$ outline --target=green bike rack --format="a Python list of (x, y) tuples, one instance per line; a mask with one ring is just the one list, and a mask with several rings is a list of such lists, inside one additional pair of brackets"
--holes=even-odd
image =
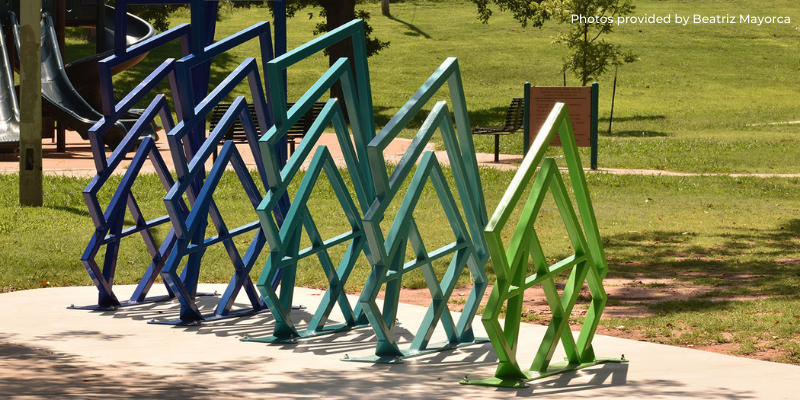
[[(461, 384), (508, 387), (527, 387), (524, 382), (608, 362), (625, 362), (625, 359), (597, 358), (592, 347), (592, 341), (607, 300), (602, 281), (609, 271), (566, 105), (557, 102), (484, 231), (497, 276), (497, 281), (488, 301), (482, 320), (499, 360), (499, 365), (493, 378), (478, 380), (462, 379)], [(524, 290), (541, 284), (553, 315), (530, 369), (522, 369), (518, 363), (519, 334)], [(548, 266), (534, 225), (542, 203), (548, 191), (552, 193), (575, 254)], [(560, 137), (580, 218), (576, 214), (555, 160), (543, 157), (556, 132)], [(592, 299), (577, 341), (573, 337), (569, 324), (569, 318), (584, 282), (588, 283)], [(541, 165), (507, 251), (502, 241), (502, 230), (540, 164)], [(561, 296), (557, 291), (553, 276), (571, 269), (571, 273)], [(550, 363), (560, 340), (567, 355), (565, 362)], [(529, 256), (535, 268), (534, 275), (527, 276)], [(502, 327), (499, 319), (504, 304), (506, 308), (505, 323)]]

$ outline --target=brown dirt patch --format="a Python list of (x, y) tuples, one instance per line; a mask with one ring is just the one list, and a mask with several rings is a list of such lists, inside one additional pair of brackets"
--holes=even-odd
[[(617, 278), (606, 278), (604, 284), (609, 300), (603, 315), (603, 319), (640, 318), (655, 315), (648, 305), (669, 301), (687, 300), (705, 295), (713, 290), (725, 290), (725, 287), (713, 287), (696, 285), (674, 278), (643, 278), (639, 279)], [(779, 350), (758, 346), (759, 350), (754, 353), (743, 355), (737, 353), (740, 345), (734, 342), (710, 345), (698, 346), (688, 345), (684, 347), (730, 355), (770, 361), (775, 361), (781, 354)], [(542, 324), (546, 324), (551, 315), (544, 293), (539, 285), (527, 290), (524, 295), (524, 316), (541, 316)], [(429, 306), (432, 300), (428, 288), (416, 289), (403, 288), (400, 292), (400, 302), (422, 306)], [(643, 332), (624, 328), (618, 329), (599, 326), (597, 332), (598, 334), (640, 341), (652, 341)], [(455, 289), (449, 302), (450, 311), (458, 312), (462, 310), (471, 290), (471, 286), (464, 286)], [(586, 313), (590, 293), (586, 285), (582, 290), (578, 301), (571, 315), (578, 316)], [(748, 281), (760, 278), (760, 275), (744, 274), (723, 277), (734, 282)], [(744, 301), (766, 298), (761, 295), (727, 296), (719, 300)], [(480, 303), (485, 305), (492, 290), (490, 285)], [(674, 335), (679, 336), (686, 331), (675, 330)], [(559, 291), (563, 290), (563, 284), (557, 284)], [(383, 291), (378, 298), (383, 299)], [(704, 297), (710, 300), (714, 298)]]

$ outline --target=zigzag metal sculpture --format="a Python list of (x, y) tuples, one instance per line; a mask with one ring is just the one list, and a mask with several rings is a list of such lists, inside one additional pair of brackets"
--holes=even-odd
[[(363, 25), (360, 21), (353, 21), (268, 63), (266, 67), (270, 79), (275, 126), (261, 138), (262, 151), (265, 161), (269, 186), (267, 194), (257, 210), (270, 247), (270, 255), (261, 274), (257, 285), (275, 318), (274, 336), (243, 340), (259, 342), (293, 342), (297, 339), (346, 330), (366, 325), (367, 321), (359, 307), (353, 310), (344, 292), (346, 282), (366, 243), (361, 213), (366, 211), (374, 197), (366, 161), (366, 146), (374, 126), (368, 71), (366, 65), (366, 46)], [(277, 78), (282, 71), (301, 60), (347, 38), (352, 39), (357, 77), (353, 76), (350, 59), (339, 59), (288, 112), (281, 94), (286, 91)], [(330, 283), (307, 329), (299, 331), (291, 319), (290, 311), (298, 261), (313, 255), (317, 257)], [(327, 240), (322, 238), (306, 204), (323, 168), (352, 230)], [(326, 128), (332, 122), (353, 184), (360, 209), (356, 206), (326, 146), (318, 147), (295, 196), (281, 228), (270, 214), (280, 198), (287, 195), (289, 186)], [(298, 119), (337, 82), (341, 84), (355, 142), (354, 148), (339, 101), (332, 99), (325, 105), (285, 167), (279, 167), (275, 145)], [(328, 251), (331, 247), (349, 242), (348, 248), (338, 267), (334, 266)], [(337, 303), (345, 319), (343, 324), (326, 326), (331, 312)], [(303, 227), (311, 239), (311, 247), (299, 250)], [(282, 273), (280, 293), (270, 283)]]
[[(167, 215), (147, 221), (142, 214), (131, 188), (145, 162), (149, 158), (167, 191), (175, 183), (151, 137), (143, 138), (132, 160), (105, 211), (100, 204), (97, 195), (142, 135), (144, 129), (158, 113), (167, 131), (174, 128), (170, 107), (163, 95), (156, 96), (138, 121), (110, 157), (106, 158), (102, 136), (109, 129), (115, 127), (115, 123), (158, 84), (165, 79), (175, 80), (174, 59), (167, 59), (159, 66), (119, 103), (115, 101), (111, 79), (112, 69), (116, 66), (175, 39), (185, 39), (189, 34), (188, 25), (182, 25), (100, 62), (101, 90), (105, 117), (88, 132), (97, 172), (95, 177), (83, 192), (84, 198), (95, 226), (95, 231), (81, 259), (99, 291), (98, 304), (84, 307), (71, 307), (85, 309), (109, 309), (167, 299), (175, 296), (168, 288), (168, 296), (147, 298), (147, 293), (159, 275), (173, 247), (176, 237), (172, 228), (160, 245), (155, 240), (150, 230), (169, 221)], [(130, 300), (120, 301), (113, 292), (113, 283), (120, 242), (123, 238), (140, 232), (152, 259)], [(135, 225), (123, 230), (126, 205), (135, 221)], [(95, 259), (100, 249), (105, 246), (104, 262), (102, 270)], [(181, 203), (179, 212), (188, 213), (186, 205)]]
[[(178, 181), (164, 199), (178, 238), (176, 248), (167, 261), (162, 276), (181, 303), (180, 321), (158, 321), (167, 324), (188, 324), (262, 311), (266, 307), (250, 280), (249, 273), (266, 242), (258, 221), (234, 228), (227, 226), (213, 198), (214, 192), (227, 166), (231, 163), (253, 207), (261, 202), (261, 196), (236, 147), (230, 142), (226, 142), (219, 156), (215, 161), (207, 178), (200, 184), (196, 184), (205, 174), (205, 163), (222, 140), (226, 131), (237, 119), (241, 120), (263, 184), (268, 186), (262, 160), (258, 155), (258, 133), (265, 131), (271, 120), (256, 61), (250, 57), (233, 71), (207, 96), (193, 105), (191, 91), (190, 70), (237, 46), (254, 38), (260, 38), (263, 64), (272, 59), (273, 54), (268, 23), (263, 22), (205, 48), (203, 52), (179, 60), (177, 64), (178, 76), (184, 78), (179, 91), (179, 124), (167, 135), (171, 148), (179, 147), (182, 140), (200, 125), (204, 125), (206, 117), (217, 104), (240, 83), (246, 79), (249, 83), (256, 111), (258, 130), (254, 125), (243, 98), (237, 98), (218, 125), (188, 162), (184, 159), (175, 160)], [(223, 245), (231, 260), (234, 274), (213, 315), (203, 317), (194, 300), (202, 257), (207, 248), (220, 243)], [(252, 231), (256, 232), (243, 258), (234, 244), (234, 238)], [(191, 193), (192, 186), (200, 186), (189, 215), (182, 213), (180, 205), (184, 194)], [(234, 300), (242, 288), (247, 295), (252, 308), (231, 313)], [(205, 239), (206, 227), (209, 216), (218, 234)], [(183, 269), (186, 279), (179, 277), (178, 272), (185, 257), (186, 263)], [(281, 208), (276, 205), (277, 219), (282, 222)]]
[[(513, 387), (525, 387), (525, 382), (606, 362), (624, 362), (625, 360), (596, 357), (591, 343), (607, 300), (602, 281), (608, 271), (606, 260), (567, 108), (563, 103), (557, 103), (542, 128), (485, 230), (487, 241), (497, 276), (497, 280), (486, 307), (482, 319), (500, 362), (494, 378), (479, 380), (463, 380), (461, 384)], [(517, 359), (519, 344), (519, 332), (524, 290), (541, 283), (552, 312), (552, 318), (530, 369), (522, 369)], [(547, 191), (552, 193), (576, 254), (549, 266), (533, 226)], [(556, 132), (560, 137), (580, 215), (579, 222), (556, 164), (552, 158), (542, 159)], [(592, 300), (576, 344), (569, 325), (569, 318), (584, 282), (588, 283)], [(508, 248), (504, 249), (501, 232), (540, 163), (541, 167)], [(563, 293), (559, 296), (553, 276), (570, 269), (571, 273)], [(562, 363), (550, 363), (559, 341), (563, 344), (568, 359)], [(526, 276), (530, 257), (535, 268), (535, 274)], [(498, 321), (504, 304), (506, 308), (504, 327)]]
[[(343, 39), (353, 38), (356, 79), (351, 76), (350, 60), (339, 59), (286, 115), (283, 103), (272, 102), (276, 126), (261, 139), (270, 188), (258, 210), (272, 252), (257, 284), (277, 321), (272, 337), (245, 340), (268, 342), (291, 342), (297, 339), (359, 327), (369, 321), (380, 338), (376, 355), (351, 361), (397, 362), (402, 358), (474, 343), (471, 324), (486, 285), (484, 267), (488, 254), (481, 230), (487, 220), (456, 59), (448, 59), (401, 110), (375, 139), (369, 136), (374, 125), (362, 22), (353, 21), (269, 63), (267, 69), (272, 84), (283, 69)], [(427, 279), (434, 301), (410, 350), (400, 350), (394, 338), (399, 291), (403, 275), (420, 267)], [(282, 196), (326, 126), (332, 122), (339, 139), (362, 213), (364, 222), (325, 148), (318, 148), (284, 223), (280, 230), (269, 214), (278, 196)], [(316, 254), (329, 281), (328, 288), (307, 329), (299, 331), (292, 321), (287, 307), (291, 302), (297, 261)], [(351, 142), (338, 102), (330, 100), (284, 169), (278, 167), (272, 146), (301, 115), (337, 81), (342, 84), (345, 104), (350, 115), (355, 147)], [(467, 220), (465, 225), (435, 157), (430, 153), (424, 155), (387, 240), (383, 236), (379, 225), (388, 206), (415, 165), (436, 129), (441, 129)], [(417, 225), (413, 221), (413, 211), (427, 178), (432, 179), (456, 238), (453, 244), (427, 252)], [(444, 102), (437, 105), (390, 178), (387, 171), (382, 151), (445, 83), (449, 84), (458, 125), (458, 137)], [(326, 240), (320, 237), (306, 204), (323, 168), (349, 221), (350, 231)], [(355, 311), (351, 307), (342, 289), (362, 249), (373, 268)], [(457, 325), (447, 311), (447, 302), (465, 265), (469, 267), (475, 281), (470, 298)], [(436, 325), (441, 319), (449, 339), (444, 345), (429, 346), (428, 342)], [(338, 267), (334, 268), (327, 249), (347, 241), (350, 245)], [(445, 257), (453, 257), (443, 282), (439, 282), (430, 263)], [(345, 324), (326, 326), (330, 312), (337, 302), (344, 315)], [(410, 239), (418, 259), (404, 265), (405, 248)], [(388, 289), (383, 311), (376, 306), (376, 296), (385, 282)], [(299, 250), (303, 226), (311, 237), (312, 247)], [(280, 293), (268, 284), (279, 271), (284, 272)], [(274, 101), (281, 88), (274, 88)]]
[[(374, 356), (347, 359), (351, 361), (380, 362), (397, 362), (404, 358), (486, 341), (474, 339), (471, 325), (488, 282), (484, 269), (488, 254), (481, 230), (487, 219), (461, 79), (456, 58), (449, 58), (431, 76), (369, 145), (368, 149), (375, 187), (376, 199), (365, 216), (364, 223), (370, 247), (368, 257), (373, 268), (359, 300), (378, 338), (378, 345)], [(421, 269), (433, 299), (424, 319), (409, 348), (401, 351), (395, 339), (396, 317), (403, 275), (417, 269)], [(453, 243), (434, 250), (427, 250), (412, 215), (420, 195), (428, 178), (432, 182), (455, 237)], [(383, 150), (446, 82), (448, 84), (458, 130), (455, 129), (445, 102), (436, 104), (390, 177), (382, 158)], [(403, 199), (398, 213), (385, 239), (380, 224), (389, 205), (414, 167), (430, 138), (437, 129), (441, 131), (450, 164), (452, 168), (466, 223), (461, 219), (461, 215), (433, 152), (425, 152)], [(447, 303), (465, 266), (470, 270), (474, 283), (457, 325), (452, 319)], [(446, 256), (452, 258), (441, 282), (437, 278), (431, 263)], [(431, 345), (429, 341), (436, 326), (441, 321), (447, 336), (447, 342)], [(383, 313), (377, 308), (376, 300), (381, 287), (386, 284)], [(408, 263), (404, 261), (406, 248), (409, 241), (416, 257)]]
[[(130, 48), (126, 48), (124, 40), (115, 40), (115, 55), (100, 62), (100, 79), (105, 117), (92, 131), (90, 137), (98, 175), (84, 192), (89, 209), (96, 226), (96, 231), (82, 259), (100, 292), (99, 305), (86, 308), (113, 308), (177, 296), (181, 303), (181, 320), (170, 323), (191, 323), (210, 318), (201, 316), (194, 302), (202, 253), (209, 246), (222, 241), (231, 258), (235, 273), (212, 318), (229, 317), (233, 301), (241, 288), (245, 288), (252, 305), (252, 312), (266, 308), (247, 275), (265, 242), (257, 221), (246, 226), (228, 229), (211, 197), (221, 172), (231, 159), (253, 204), (260, 202), (260, 195), (252, 182), (248, 182), (249, 173), (237, 157), (235, 148), (225, 148), (208, 185), (204, 184), (205, 173), (204, 164), (210, 152), (220, 141), (222, 135), (217, 132), (201, 147), (205, 134), (205, 114), (244, 78), (249, 79), (258, 107), (258, 123), (263, 132), (271, 122), (254, 60), (247, 61), (210, 95), (206, 97), (210, 62), (213, 57), (255, 38), (260, 38), (263, 63), (273, 58), (269, 23), (260, 23), (216, 43), (212, 44), (218, 3), (199, 0), (188, 0), (169, 3), (190, 3), (192, 23), (181, 25)], [(134, 127), (118, 150), (106, 161), (101, 137), (121, 116), (164, 79), (168, 79), (174, 96), (179, 123), (172, 123), (170, 110), (163, 96), (157, 96), (141, 120), (150, 122), (157, 112), (161, 112), (179, 182), (174, 181), (151, 141), (143, 140), (131, 165), (104, 214), (96, 195), (141, 134), (141, 125)], [(112, 289), (120, 238), (141, 232), (153, 260), (130, 301), (119, 302)], [(112, 71), (116, 66), (175, 40), (181, 40), (184, 57), (177, 61), (168, 58), (118, 104), (114, 100)], [(165, 187), (171, 190), (166, 199), (168, 214), (148, 222), (142, 217), (130, 188), (148, 153)], [(245, 256), (241, 257), (232, 242), (233, 237), (256, 229), (256, 237)], [(159, 274), (164, 278), (169, 295), (165, 297), (144, 298)], [(172, 223), (172, 228), (163, 242), (158, 246), (149, 230), (167, 222)], [(117, 0), (117, 17), (125, 15), (128, 4), (162, 4), (166, 1), (132, 0)], [(220, 234), (205, 241), (206, 219), (209, 215)], [(257, 133), (250, 122), (248, 133), (253, 154), (258, 154)], [(137, 224), (123, 231), (126, 203)], [(219, 125), (228, 126), (237, 116), (250, 121), (250, 116), (236, 115), (233, 109)], [(102, 246), (106, 246), (104, 267), (102, 271), (94, 259)], [(125, 31), (124, 18), (116, 18), (120, 33)], [(263, 181), (264, 170), (259, 157), (255, 157)], [(177, 272), (186, 255), (188, 259), (180, 277)], [(189, 201), (188, 207), (183, 200), (183, 194)], [(186, 237), (187, 230), (191, 230), (191, 237)], [(284, 210), (289, 204), (280, 204)]]

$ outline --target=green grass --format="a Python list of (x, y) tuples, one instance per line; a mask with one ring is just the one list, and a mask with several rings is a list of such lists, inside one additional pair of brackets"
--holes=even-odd
[[(587, 177), (610, 266), (609, 278), (672, 278), (712, 290), (694, 299), (653, 304), (654, 317), (604, 321), (604, 325), (641, 331), (648, 340), (679, 345), (736, 344), (735, 353), (750, 355), (769, 349), (779, 350), (777, 361), (799, 363), (800, 347), (797, 343), (800, 303), (800, 180), (773, 178), (626, 176), (591, 174)], [(704, 2), (637, 0), (637, 14), (722, 14), (789, 15), (792, 25), (622, 25), (608, 38), (639, 54), (640, 61), (620, 68), (612, 132), (607, 132), (613, 74), (600, 78), (600, 167), (661, 169), (698, 173), (800, 173), (800, 125), (748, 125), (799, 120), (796, 79), (800, 74), (800, 14), (794, 0), (776, 0), (767, 7), (755, 0), (709, 1)], [(522, 83), (561, 85), (560, 62), (566, 50), (550, 42), (560, 27), (550, 24), (543, 29), (523, 28), (506, 13), (496, 11), (488, 26), (477, 21), (474, 4), (465, 0), (393, 3), (391, 19), (380, 16), (377, 3), (368, 3), (376, 36), (393, 44), (369, 61), (377, 125), (382, 127), (447, 56), (458, 57), (473, 126), (499, 125), (510, 98), (522, 96)], [(92, 284), (79, 260), (94, 229), (80, 194), (89, 179), (45, 176), (45, 206), (37, 209), (17, 207), (17, 176), (0, 174), (0, 287), (21, 288)], [(552, 200), (546, 200), (536, 228), (549, 261), (572, 253)], [(430, 186), (423, 195), (416, 217), (431, 248), (449, 242), (451, 236)], [(233, 176), (228, 173), (215, 196), (230, 227), (256, 219)], [(329, 186), (319, 185), (311, 199), (312, 210), (324, 237), (342, 233), (341, 211), (331, 199)], [(116, 284), (136, 283), (149, 259), (140, 239), (130, 238), (122, 246)], [(289, 69), (289, 99), (297, 99), (326, 69), (327, 59), (321, 55)], [(179, 56), (177, 44), (152, 53), (142, 64), (116, 77), (118, 95), (125, 94), (165, 58)], [(137, 199), (148, 217), (164, 215), (163, 191), (154, 175), (144, 175), (136, 182)], [(265, 10), (225, 11), (216, 36), (222, 38), (270, 16)], [(200, 280), (227, 283), (232, 271), (223, 249), (214, 247), (206, 253)], [(489, 214), (495, 209), (514, 173), (486, 169), (481, 171)], [(253, 42), (214, 61), (211, 82), (218, 83), (244, 59), (257, 53)], [(311, 30), (321, 19), (304, 13), (289, 21), (289, 48), (294, 48), (312, 38)], [(324, 288), (326, 281), (315, 260), (302, 261), (297, 284)], [(70, 59), (91, 53), (92, 47), (73, 30), (68, 38)], [(360, 290), (369, 268), (362, 258), (348, 284), (348, 290)], [(522, 137), (518, 134), (500, 140), (503, 153), (521, 153)], [(492, 137), (475, 137), (478, 152), (492, 152)], [(411, 273), (403, 283), (408, 287), (424, 287), (422, 275)], [(409, 138), (425, 118), (424, 112), (401, 135)], [(173, 15), (173, 24), (189, 20), (186, 11)], [(386, 230), (395, 216), (397, 199), (383, 225)], [(265, 260), (266, 249), (253, 271), (256, 278)], [(734, 296), (753, 296), (762, 300), (737, 302)], [(235, 240), (242, 251), (249, 243), (249, 236)], [(101, 192), (101, 205), (108, 202), (111, 192)], [(334, 249), (334, 261), (345, 251), (341, 246)], [(440, 275), (446, 264), (437, 262), (434, 267)], [(509, 241), (513, 226), (508, 226), (503, 238)], [(170, 92), (164, 84), (151, 93)], [(155, 236), (162, 239), (167, 231), (161, 227)], [(469, 276), (462, 275), (460, 284), (469, 284)], [(247, 95), (243, 86), (234, 95)], [(491, 261), (486, 268), (493, 280)]]
[[(713, 1), (697, 2), (644, 0), (636, 2), (638, 14), (714, 15), (727, 13), (785, 15), (792, 17), (792, 25), (651, 25), (631, 24), (618, 26), (609, 39), (639, 54), (639, 61), (620, 68), (612, 133), (608, 133), (613, 72), (600, 78), (600, 167), (661, 169), (688, 172), (800, 173), (800, 164), (794, 162), (800, 154), (800, 125), (747, 125), (800, 120), (797, 108), (800, 96), (794, 89), (800, 70), (800, 30), (800, 14), (793, 0), (772, 1), (767, 9), (756, 0)], [(560, 61), (567, 50), (551, 42), (560, 27), (551, 23), (542, 28), (521, 28), (509, 13), (496, 11), (489, 24), (479, 23), (473, 2), (461, 1), (417, 1), (392, 4), (392, 19), (381, 17), (378, 2), (363, 5), (372, 12), (374, 34), (392, 45), (369, 60), (377, 126), (382, 127), (425, 80), (447, 57), (458, 57), (473, 126), (500, 125), (511, 97), (521, 97), (523, 81), (538, 85), (561, 85)], [(289, 69), (289, 99), (296, 99), (326, 70), (327, 58), (320, 54)], [(166, 57), (180, 57), (177, 44), (152, 53), (142, 64), (116, 77), (118, 97), (129, 90)], [(219, 40), (259, 21), (272, 19), (266, 9), (240, 10), (223, 9), (223, 20), (216, 32)], [(219, 82), (244, 59), (257, 54), (257, 42), (252, 42), (214, 60), (211, 82)], [(322, 19), (302, 13), (288, 22), (290, 50), (313, 38), (312, 29)], [(522, 154), (522, 133), (502, 138), (500, 151), (511, 154)], [(93, 50), (75, 31), (69, 38), (71, 60)], [(475, 137), (477, 151), (491, 153), (494, 140), (490, 137)], [(422, 113), (402, 135), (409, 138), (428, 113)], [(188, 11), (175, 13), (172, 24), (188, 21)], [(169, 92), (165, 84), (152, 93)], [(248, 95), (243, 87), (235, 95)], [(437, 98), (446, 99), (446, 91)]]
[[(800, 210), (800, 182), (796, 180), (716, 177), (651, 177), (590, 174), (588, 180), (613, 277), (673, 277), (698, 284), (726, 287), (731, 275), (757, 274), (757, 279), (737, 283), (740, 291), (772, 295), (789, 295), (800, 291), (799, 259), (800, 223), (795, 217)], [(43, 279), (56, 286), (90, 284), (78, 260), (93, 230), (79, 191), (88, 183), (87, 179), (46, 176), (45, 205), (42, 209), (17, 207), (17, 176), (0, 174), (0, 260), (16, 267), (3, 269), (0, 275), (1, 286), (13, 286), (22, 289), (38, 287)], [(563, 258), (572, 252), (554, 205), (549, 197), (536, 224), (548, 259)], [(441, 246), (453, 240), (430, 184), (424, 192), (416, 216), (431, 246)], [(244, 198), (233, 174), (227, 174), (215, 196), (230, 227), (255, 220), (255, 213)], [(309, 204), (323, 234), (330, 237), (347, 229), (339, 217), (341, 212), (327, 185), (321, 183), (315, 191)], [(155, 175), (143, 175), (137, 181), (134, 191), (148, 219), (164, 214), (163, 191)], [(488, 209), (491, 215), (514, 172), (481, 169)], [(118, 283), (133, 283), (141, 274), (140, 267), (148, 256), (133, 257), (139, 237), (125, 240), (123, 246), (131, 244), (131, 250), (122, 252)], [(203, 281), (227, 281), (229, 277), (224, 252), (209, 252)], [(322, 275), (300, 278), (303, 285), (320, 286)], [(383, 225), (386, 230), (396, 211), (394, 202)], [(361, 287), (365, 275), (358, 275), (351, 282), (353, 288)], [(101, 192), (101, 205), (109, 200), (111, 192)], [(407, 282), (409, 287), (422, 287), (422, 280)], [(249, 243), (249, 238), (243, 237), (236, 242), (243, 247)], [(514, 226), (508, 226), (504, 238), (508, 241)], [(41, 243), (47, 243), (47, 251), (41, 251)], [(133, 267), (128, 275), (126, 264)]]
[[(796, 315), (800, 302), (800, 223), (796, 217), (800, 212), (800, 180), (766, 178), (627, 176), (591, 174), (587, 177), (610, 266), (609, 278), (669, 278), (714, 289), (708, 296), (725, 299), (737, 294), (764, 297), (763, 307)], [(24, 209), (17, 205), (18, 176), (0, 173), (0, 264), (0, 287), (27, 289), (48, 286), (88, 285), (92, 284), (79, 259), (94, 229), (80, 194), (88, 179), (45, 176), (45, 207)], [(779, 337), (768, 343), (781, 351), (781, 361), (797, 362), (792, 333), (798, 323), (785, 315), (786, 326), (751, 331), (743, 328), (751, 302), (718, 300), (699, 297), (686, 302), (655, 304), (657, 316), (638, 320), (607, 323), (644, 331), (653, 340), (668, 343), (711, 343), (726, 338), (742, 345), (740, 352), (754, 352), (766, 345), (760, 339), (764, 334)], [(453, 241), (431, 186), (424, 192), (415, 215), (429, 250)], [(551, 263), (572, 253), (552, 199), (546, 199), (536, 226), (546, 256)], [(233, 173), (227, 173), (215, 195), (230, 228), (256, 219)], [(340, 212), (327, 184), (317, 186), (309, 203), (323, 237), (329, 238), (345, 231)], [(136, 284), (150, 259), (139, 236), (123, 240), (115, 284)], [(155, 175), (142, 175), (133, 190), (147, 218), (164, 215), (163, 189)], [(232, 269), (221, 246), (213, 246), (204, 256), (200, 278), (204, 282), (228, 282)], [(481, 172), (489, 214), (494, 210), (514, 173), (483, 168)], [(324, 288), (327, 282), (315, 259), (307, 259), (300, 263), (297, 285)], [(346, 287), (359, 292), (370, 269), (362, 257)], [(661, 328), (666, 323), (686, 325), (692, 334), (675, 338)], [(421, 274), (409, 274), (403, 286), (414, 288), (425, 287)], [(266, 248), (251, 274), (256, 279), (265, 263)], [(252, 238), (246, 235), (234, 240), (242, 252)], [(394, 220), (397, 200), (390, 208), (383, 229)], [(332, 249), (332, 258), (337, 261), (345, 250), (342, 246)], [(446, 267), (445, 261), (433, 265), (440, 277)], [(101, 204), (107, 204), (111, 194), (109, 190), (101, 192)], [(502, 235), (508, 242), (515, 226), (509, 225)], [(154, 234), (160, 241), (167, 232), (163, 226)], [(462, 286), (472, 282), (466, 273), (459, 279)], [(491, 281), (495, 278), (491, 262), (486, 267)], [(509, 220), (517, 221), (521, 207)], [(732, 339), (723, 332), (738, 332)], [(452, 186), (451, 172), (445, 170)], [(114, 187), (118, 177), (107, 184)]]
[(796, 298), (775, 298), (753, 301), (720, 301), (698, 300), (663, 302), (653, 306), (656, 316), (643, 318), (607, 319), (601, 323), (607, 328), (614, 329), (623, 326), (625, 330), (636, 330), (643, 331), (646, 338), (651, 341), (673, 345), (704, 346), (723, 344), (734, 344), (733, 354), (752, 356), (762, 351), (775, 350), (781, 352), (774, 361), (790, 363), (800, 363), (800, 347), (795, 339), (800, 335), (800, 301)]

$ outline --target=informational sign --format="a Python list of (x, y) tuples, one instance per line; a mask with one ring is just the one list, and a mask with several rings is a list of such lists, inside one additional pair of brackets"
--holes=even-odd
[[(533, 143), (536, 137), (554, 106), (558, 102), (565, 103), (568, 109), (578, 147), (591, 147), (592, 97), (592, 87), (556, 87), (532, 86), (530, 93), (531, 104), (530, 109), (530, 138), (528, 143)], [(561, 146), (560, 140), (557, 135), (551, 144), (553, 146)]]

